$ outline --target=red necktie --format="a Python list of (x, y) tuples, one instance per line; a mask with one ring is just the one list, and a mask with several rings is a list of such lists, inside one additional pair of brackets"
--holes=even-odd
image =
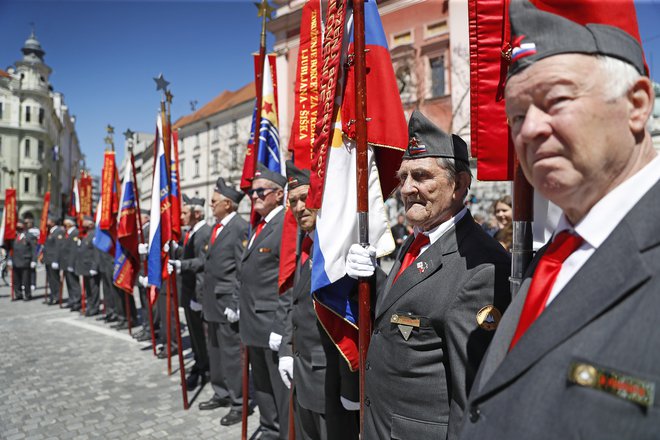
[(257, 237), (260, 233), (266, 224), (265, 218), (264, 220), (261, 220), (261, 221), (257, 226), (255, 230), (254, 237), (254, 239), (253, 240), (257, 238)]
[(422, 247), (430, 243), (430, 240), (428, 236), (420, 232), (417, 235), (405, 254), (400, 268), (397, 274), (394, 279), (393, 284), (397, 281), (398, 278), (408, 266), (410, 266), (415, 259), (419, 256), (420, 251)]
[(221, 223), (217, 223), (219, 224), (216, 224), (212, 232), (211, 242), (211, 246), (213, 244), (216, 239), (217, 231), (224, 225)]
[(188, 242), (191, 232), (191, 230), (189, 230), (186, 234), (184, 238), (184, 246), (186, 246)]
[(305, 264), (309, 257), (310, 253), (311, 247), (313, 243), (312, 239), (308, 236), (305, 236), (302, 243), (301, 248), (301, 266)]
[(510, 351), (522, 336), (532, 324), (541, 314), (545, 307), (553, 286), (565, 260), (584, 242), (583, 238), (578, 235), (565, 231), (561, 231), (555, 238), (541, 258), (535, 270), (516, 331), (510, 345), (509, 349)]

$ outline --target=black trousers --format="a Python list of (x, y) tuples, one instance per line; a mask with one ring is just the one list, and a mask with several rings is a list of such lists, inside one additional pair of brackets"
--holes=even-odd
[(208, 333), (207, 344), (210, 366), (210, 379), (216, 398), (230, 397), (232, 409), (242, 411), (242, 363), (241, 342), (239, 332), (238, 322), (230, 324), (229, 322), (208, 322)]
[(59, 270), (52, 269), (51, 265), (47, 265), (46, 270), (47, 274), (47, 278), (49, 286), (49, 299), (54, 302), (59, 300), (61, 285), (61, 274)]
[(14, 266), (13, 268), (14, 286), (14, 295), (15, 299), (22, 299), (24, 294), (26, 298), (31, 298), (30, 281), (30, 276), (31, 268), (18, 268)]
[(252, 368), (252, 376), (255, 393), (255, 399), (259, 408), (262, 439), (288, 439), (289, 406), (290, 402), (290, 393), (282, 381), (278, 368), (279, 358), (277, 353), (265, 347), (248, 346), (250, 363)]
[(201, 311), (194, 311), (190, 309), (189, 300), (187, 300), (183, 305), (186, 320), (190, 337), (195, 363), (191, 371), (200, 373), (209, 371), (209, 356), (207, 350)]
[(94, 276), (83, 276), (83, 280), (85, 288), (86, 296), (86, 313), (91, 314), (95, 314), (99, 312), (100, 306), (100, 275), (98, 274)]
[(65, 272), (65, 277), (68, 295), (67, 303), (73, 307), (81, 307), (81, 289), (79, 277), (75, 272), (71, 272), (67, 270)]

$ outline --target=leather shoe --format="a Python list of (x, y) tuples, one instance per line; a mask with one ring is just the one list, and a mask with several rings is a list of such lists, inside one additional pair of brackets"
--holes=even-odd
[[(207, 401), (199, 403), (199, 410), (210, 410), (218, 408), (223, 407), (229, 406), (231, 402), (229, 398), (218, 398), (214, 395), (212, 398)], [(240, 411), (239, 413), (239, 421), (240, 419)]]
[(119, 321), (119, 319), (118, 317), (114, 315), (111, 315), (105, 319), (106, 323), (110, 323)]
[(95, 311), (90, 312), (88, 309), (85, 313), (86, 318), (87, 317), (90, 317), (99, 315), (100, 312), (97, 311), (93, 312)]
[(124, 320), (120, 321), (118, 321), (117, 324), (111, 326), (111, 328), (118, 330), (124, 330), (128, 329), (128, 322)]
[(70, 308), (73, 306), (70, 304), (66, 303), (61, 306), (63, 308)]
[(145, 332), (135, 339), (139, 342), (151, 341), (151, 337), (150, 333), (146, 332)]
[[(228, 413), (222, 418), (220, 422), (222, 426), (230, 426), (242, 422), (242, 411), (231, 409), (229, 413)], [(254, 408), (250, 408), (248, 414), (249, 416), (254, 412)]]

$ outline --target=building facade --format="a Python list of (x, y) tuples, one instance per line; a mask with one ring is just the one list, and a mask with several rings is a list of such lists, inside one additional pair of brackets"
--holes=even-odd
[(75, 127), (75, 117), (71, 115), (62, 94), (53, 90), (48, 78), (52, 70), (44, 61), (45, 53), (33, 31), (22, 48), (23, 58), (8, 68), (0, 72), (0, 203), (4, 203), (4, 190), (12, 185), (17, 189), (18, 209), (19, 216), (32, 215), (38, 225), (40, 219), (44, 195), (50, 183), (51, 197), (51, 211), (58, 216), (63, 215), (63, 204), (69, 196), (71, 189), (71, 176), (77, 175), (82, 166), (82, 157)]

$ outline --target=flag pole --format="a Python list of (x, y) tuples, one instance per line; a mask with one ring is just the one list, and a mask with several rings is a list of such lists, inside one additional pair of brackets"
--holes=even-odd
[[(353, 0), (354, 33), (354, 70), (356, 89), (356, 121), (357, 201), (359, 240), (361, 245), (365, 248), (369, 246), (368, 195), (368, 156), (367, 133), (366, 104), (366, 64), (365, 41), (364, 0)], [(364, 432), (363, 428), (364, 418), (365, 375), (366, 356), (369, 345), (372, 325), (370, 316), (371, 304), (371, 283), (370, 278), (362, 278), (358, 279), (359, 324), (359, 376), (360, 398), (360, 432)]]
[(518, 293), (524, 275), (533, 257), (533, 239), (532, 232), (533, 210), (533, 198), (534, 190), (523, 174), (521, 167), (516, 157), (515, 161), (513, 191), (513, 228), (512, 261), (510, 283), (512, 296)]
[[(176, 282), (176, 271), (173, 271), (170, 280), (173, 289), (172, 296), (174, 312), (175, 328), (177, 340), (179, 368), (181, 382), (184, 411), (185, 410), (189, 409), (189, 405), (187, 393), (187, 384), (185, 374), (185, 367), (183, 359), (183, 351), (180, 324), (178, 309), (178, 290)], [(171, 104), (173, 96), (169, 90), (166, 90), (165, 94), (167, 103), (167, 118), (168, 148), (171, 148), (172, 143), (171, 122)], [(170, 246), (171, 257), (174, 251), (173, 246)], [(168, 164), (168, 169), (171, 167), (172, 159)], [(167, 174), (171, 179), (171, 172)], [(175, 184), (179, 185), (178, 180)], [(174, 158), (175, 162), (178, 158)], [(180, 194), (179, 190), (176, 194)]]
[[(45, 275), (45, 289), (44, 302), (48, 301), (49, 292), (48, 277), (48, 269), (46, 266)], [(49, 197), (50, 197), (51, 187), (51, 174), (49, 170), (48, 175), (48, 187), (47, 192), (49, 193)], [(41, 250), (42, 264), (43, 262), (43, 245)], [(46, 238), (49, 233), (48, 229), (46, 229)], [(46, 213), (46, 220), (48, 217), (48, 213)], [(50, 198), (49, 200), (49, 207), (50, 205)], [(42, 216), (43, 218), (43, 213)]]

